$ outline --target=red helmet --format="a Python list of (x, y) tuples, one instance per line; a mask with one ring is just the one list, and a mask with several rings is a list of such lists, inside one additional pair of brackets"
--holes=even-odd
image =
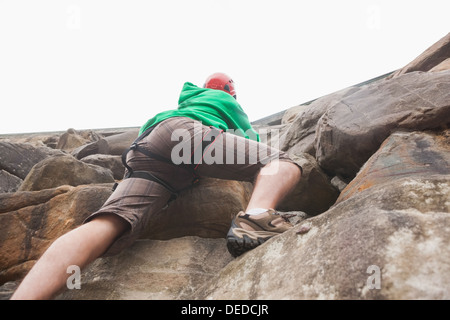
[(208, 88), (213, 89), (220, 90), (224, 91), (228, 93), (236, 99), (236, 94), (234, 82), (229, 76), (223, 73), (214, 73), (206, 79), (204, 86), (204, 88)]

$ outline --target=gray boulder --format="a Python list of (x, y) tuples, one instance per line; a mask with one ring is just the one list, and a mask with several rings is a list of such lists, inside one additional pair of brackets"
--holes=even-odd
[(348, 182), (354, 177), (364, 163), (380, 146), (383, 141), (394, 131), (399, 129), (412, 130), (422, 130), (446, 127), (450, 122), (450, 70), (437, 73), (423, 73), (419, 72), (409, 73), (390, 80), (382, 81), (364, 87), (350, 96), (344, 98), (332, 107), (320, 118), (317, 128), (315, 145), (316, 151), (316, 158), (320, 166), (329, 174), (338, 175)]
[[(438, 133), (430, 132), (396, 132), (387, 138), (383, 143), (378, 151), (364, 164), (359, 173), (346, 187), (340, 194), (337, 203), (342, 202), (360, 192), (369, 189), (373, 186), (384, 184), (388, 184), (400, 178), (412, 176), (416, 178), (426, 178), (430, 176), (441, 175), (439, 176), (450, 178), (450, 130)], [(426, 199), (417, 199), (422, 202), (415, 205), (426, 207), (427, 203)], [(447, 206), (443, 202), (442, 207)]]
[(114, 179), (111, 170), (98, 166), (82, 162), (69, 155), (62, 155), (48, 158), (35, 165), (24, 180), (18, 191), (35, 191), (44, 189), (48, 189), (64, 185), (78, 186), (79, 185), (97, 183), (114, 183)]
[(11, 174), (4, 170), (0, 170), (0, 193), (8, 193), (17, 191), (21, 184), (22, 184), (23, 180)]
[(115, 179), (120, 180), (124, 177), (125, 168), (122, 162), (122, 157), (117, 155), (94, 154), (94, 155), (87, 156), (81, 159), (81, 161), (87, 163), (103, 167), (111, 170)]
[(292, 118), (292, 112), (299, 111), (287, 126), (280, 138), (280, 149), (291, 154), (308, 153), (315, 157), (315, 140), (317, 123), (324, 113), (342, 99), (358, 91), (359, 87), (350, 87), (335, 93), (319, 98), (307, 106), (302, 108), (294, 107), (285, 112), (287, 113), (286, 117)]
[(23, 191), (0, 194), (0, 224), (2, 228), (0, 235), (0, 284), (22, 278), (30, 269), (36, 261), (56, 238), (81, 224), (88, 215), (97, 210), (110, 195), (112, 184), (102, 184), (100, 185), (86, 185), (75, 187), (65, 185), (60, 187), (38, 191)]
[(60, 136), (57, 143), (56, 148), (63, 150), (67, 152), (70, 152), (79, 147), (85, 145), (94, 141), (97, 141), (103, 137), (91, 130), (78, 131), (72, 128), (70, 128), (64, 133)]
[(90, 155), (95, 154), (122, 155), (123, 151), (130, 147), (130, 146), (137, 137), (138, 136), (139, 128), (134, 128), (124, 132), (108, 136), (102, 138), (97, 141), (81, 146), (73, 150), (71, 154), (78, 159), (81, 159)]
[(18, 143), (6, 141), (0, 141), (0, 168), (24, 180), (25, 178), (33, 166), (42, 160), (53, 155), (64, 154), (62, 151), (53, 149), (43, 146), (37, 146), (27, 143)]
[[(394, 73), (389, 78), (394, 78), (410, 72), (419, 71), (427, 72), (428, 71), (437, 71), (436, 67), (442, 63), (450, 57), (450, 32), (448, 34), (435, 43), (407, 65)], [(439, 67), (439, 70), (443, 70), (444, 64)], [(448, 67), (448, 60), (446, 64)], [(435, 70), (432, 69), (436, 68)]]
[(93, 300), (99, 299), (104, 300), (169, 300), (190, 299), (195, 289), (212, 277), (232, 260), (232, 256), (227, 252), (225, 239), (207, 239), (196, 237), (184, 237), (165, 241), (157, 240), (140, 240), (134, 243), (132, 247), (118, 255), (99, 259), (82, 272), (81, 290), (67, 290), (56, 299)]

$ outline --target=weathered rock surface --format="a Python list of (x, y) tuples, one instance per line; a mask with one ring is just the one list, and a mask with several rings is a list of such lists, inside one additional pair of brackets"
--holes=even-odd
[(123, 179), (125, 170), (124, 164), (123, 166), (122, 161), (122, 157), (117, 155), (111, 155), (96, 154), (84, 157), (81, 161), (86, 163), (96, 165), (105, 168), (109, 169), (113, 173), (114, 179), (119, 180)]
[(2, 231), (0, 235), (0, 283), (17, 279), (23, 276), (51, 243), (56, 238), (79, 225), (91, 213), (99, 208), (111, 193), (112, 184), (83, 186), (76, 187), (66, 186), (38, 191), (25, 191), (0, 195), (0, 224)]
[[(450, 196), (448, 179), (410, 179), (406, 178), (389, 185), (374, 187), (370, 192), (364, 192), (332, 208), (322, 215), (308, 219), (310, 231), (302, 235), (297, 234), (295, 230), (288, 231), (232, 262), (205, 286), (199, 289), (195, 298), (200, 299), (449, 299), (450, 271), (450, 255), (447, 249), (450, 244), (448, 216), (450, 208), (430, 207), (424, 213), (413, 207), (407, 202), (418, 190)], [(380, 289), (371, 289), (370, 266), (376, 266), (380, 271)], [(426, 197), (430, 202), (441, 203), (441, 195)]]
[(102, 138), (97, 141), (81, 146), (73, 150), (71, 154), (77, 158), (77, 159), (81, 159), (90, 155), (95, 154), (122, 155), (123, 151), (130, 147), (131, 143), (138, 137), (139, 128), (135, 128), (119, 134), (116, 134)]
[(111, 170), (95, 165), (85, 163), (76, 159), (70, 155), (59, 155), (61, 156), (51, 157), (45, 159), (34, 166), (24, 180), (18, 191), (34, 191), (52, 188), (64, 185), (69, 185), (74, 186), (93, 183), (114, 183), (114, 179)]
[[(393, 134), (384, 141), (380, 148), (364, 165), (356, 178), (352, 180), (348, 186), (342, 191), (336, 203), (341, 202), (364, 190), (368, 189), (374, 186), (392, 182), (402, 177), (413, 176), (416, 178), (426, 178), (430, 176), (440, 175), (450, 178), (450, 132), (448, 130), (438, 134), (431, 132), (427, 133), (423, 132), (397, 132)], [(442, 207), (445, 208), (445, 203), (442, 203)], [(419, 202), (416, 206), (420, 206)]]
[(2, 138), (2, 142), (7, 142), (14, 143), (31, 145), (36, 148), (41, 147), (47, 147), (55, 150), (61, 135), (57, 133), (49, 132), (47, 133), (35, 133), (12, 135), (8, 135)]
[[(446, 60), (450, 57), (450, 33), (449, 33), (441, 39), (430, 47), (428, 49), (407, 65), (399, 70), (392, 74), (389, 78), (394, 78), (409, 72), (421, 71), (426, 72), (431, 70)], [(443, 64), (440, 68), (444, 66)]]
[(430, 72), (439, 72), (447, 70), (450, 70), (450, 58), (448, 58), (430, 70)]
[[(448, 171), (449, 141), (447, 137), (446, 146), (433, 161), (432, 167), (447, 163), (446, 169), (433, 175), (428, 168), (429, 163), (417, 163), (414, 171), (403, 170), (399, 177), (391, 176), (381, 182), (377, 181), (369, 188), (359, 190), (324, 213), (306, 220), (292, 230), (270, 240), (261, 246), (231, 262), (195, 293), (195, 299), (450, 299), (450, 253), (447, 249), (450, 243), (450, 182)], [(386, 164), (385, 153), (391, 148), (405, 148), (404, 136), (395, 136), (392, 141), (388, 141), (370, 161), (374, 170)], [(413, 134), (409, 138), (419, 143), (439, 145), (441, 138), (433, 139), (427, 136), (418, 137)], [(370, 180), (371, 171), (361, 170), (358, 180)], [(391, 159), (405, 160), (405, 153), (390, 154)], [(445, 163), (440, 157), (446, 157)]]
[(28, 143), (17, 143), (6, 141), (0, 141), (0, 168), (16, 176), (21, 179), (25, 179), (25, 178), (33, 166), (42, 160), (53, 155), (63, 154), (60, 150), (56, 150), (43, 146), (39, 146), (37, 147)]
[(356, 174), (365, 162), (379, 147), (384, 140), (394, 131), (399, 129), (412, 130), (422, 130), (438, 128), (445, 128), (450, 122), (450, 71), (435, 73), (409, 73), (393, 79), (375, 83), (362, 88), (353, 94), (343, 99), (328, 110), (319, 120), (316, 136), (316, 158), (320, 166), (330, 174), (337, 175), (348, 181), (354, 178)]
[(87, 144), (93, 141), (97, 141), (103, 137), (91, 130), (85, 131), (81, 131), (81, 132), (71, 128), (69, 129), (59, 137), (58, 142), (55, 149), (63, 150), (67, 152), (70, 152), (79, 147)]
[(211, 278), (232, 260), (232, 256), (227, 252), (225, 239), (208, 239), (196, 237), (181, 237), (170, 241), (148, 240), (138, 240), (132, 247), (116, 256), (99, 259), (82, 272), (81, 286), (80, 290), (68, 290), (56, 299), (85, 299), (158, 300), (191, 299), (194, 290)]
[(23, 180), (14, 175), (11, 174), (4, 170), (0, 170), (0, 193), (4, 193), (13, 192), (17, 191), (20, 186), (21, 185)]
[[(315, 147), (315, 140), (317, 124), (320, 118), (324, 115), (326, 111), (344, 98), (358, 91), (360, 89), (356, 87), (351, 87), (318, 99), (310, 104), (308, 108), (301, 108), (300, 110), (290, 123), (287, 123), (287, 128), (284, 134), (280, 138), (280, 149), (291, 154), (308, 153), (315, 157), (316, 152)], [(286, 112), (291, 112), (298, 109), (295, 107)]]

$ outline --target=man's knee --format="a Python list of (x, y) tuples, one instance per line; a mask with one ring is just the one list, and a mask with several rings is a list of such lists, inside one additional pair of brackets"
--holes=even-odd
[(129, 222), (123, 218), (115, 214), (109, 213), (111, 214), (104, 213), (102, 214), (96, 215), (90, 220), (86, 223), (102, 224), (101, 225), (120, 235), (128, 230), (131, 226)]
[(269, 163), (262, 168), (260, 174), (263, 175), (287, 175), (293, 178), (300, 179), (300, 178), (302, 174), (302, 169), (296, 164), (290, 161), (276, 160), (274, 160)]

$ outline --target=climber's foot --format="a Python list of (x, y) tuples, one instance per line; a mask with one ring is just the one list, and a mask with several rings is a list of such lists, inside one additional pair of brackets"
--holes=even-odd
[(274, 210), (271, 209), (263, 213), (256, 215), (251, 215), (241, 212), (235, 217), (229, 230), (227, 236), (227, 247), (229, 252), (235, 257), (239, 256), (244, 253), (260, 245), (274, 236), (284, 232), (293, 227), (288, 221)]

